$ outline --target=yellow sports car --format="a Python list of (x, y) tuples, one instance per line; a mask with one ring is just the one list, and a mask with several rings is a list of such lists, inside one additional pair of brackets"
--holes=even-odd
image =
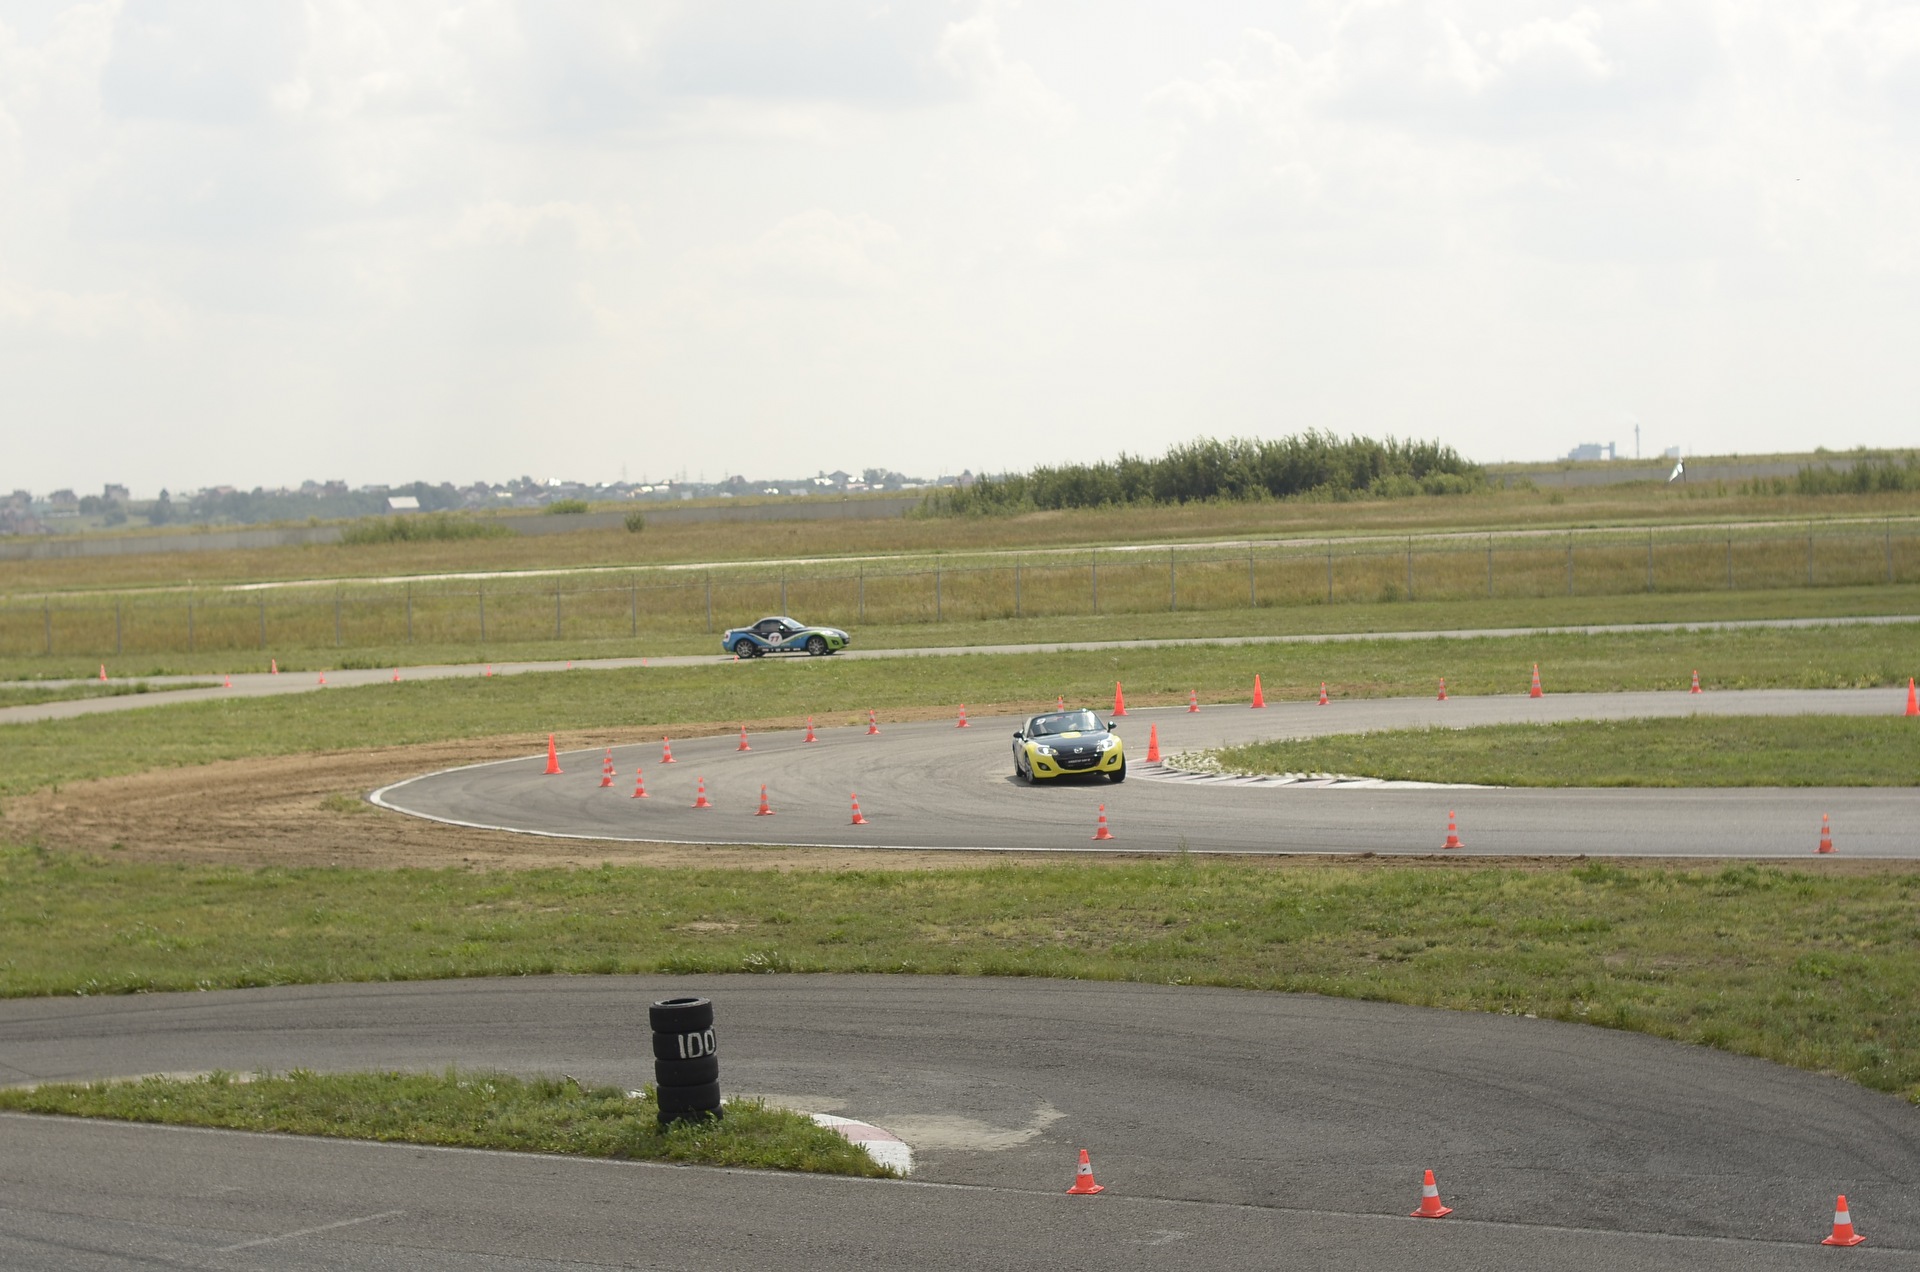
[(1121, 738), (1093, 710), (1072, 710), (1033, 715), (1013, 736), (1014, 775), (1030, 783), (1073, 775), (1101, 774), (1114, 784), (1126, 780), (1126, 762)]

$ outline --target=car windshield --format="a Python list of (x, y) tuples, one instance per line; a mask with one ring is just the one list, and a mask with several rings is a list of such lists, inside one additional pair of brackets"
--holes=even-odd
[(1035, 717), (1029, 731), (1032, 736), (1044, 736), (1075, 732), (1099, 732), (1103, 728), (1095, 714), (1090, 709)]

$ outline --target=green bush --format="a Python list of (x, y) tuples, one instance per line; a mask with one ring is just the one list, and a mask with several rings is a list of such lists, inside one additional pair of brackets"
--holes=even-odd
[(645, 529), (645, 517), (643, 512), (637, 509), (627, 513), (624, 522), (625, 529), (629, 532), (638, 534)]
[(550, 503), (544, 508), (544, 512), (549, 515), (570, 515), (583, 514), (589, 511), (589, 504), (585, 499), (559, 499)]
[(922, 507), (930, 515), (1010, 513), (1036, 510), (1300, 497), (1335, 500), (1357, 497), (1400, 497), (1465, 493), (1486, 487), (1484, 470), (1440, 443), (1347, 438), (1312, 431), (1280, 439), (1202, 439), (1173, 447), (1158, 460), (1123, 454), (1117, 461), (1036, 468), (1030, 472), (983, 477), (970, 487), (932, 492)]
[(341, 543), (352, 545), (460, 540), (511, 536), (513, 531), (502, 523), (441, 513), (369, 519), (352, 525), (343, 530)]

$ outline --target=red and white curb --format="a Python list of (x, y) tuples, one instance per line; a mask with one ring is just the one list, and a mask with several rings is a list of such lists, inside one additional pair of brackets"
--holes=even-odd
[(824, 1113), (807, 1114), (816, 1124), (834, 1131), (861, 1148), (877, 1163), (892, 1169), (902, 1176), (910, 1175), (913, 1159), (911, 1147), (891, 1132), (869, 1123)]

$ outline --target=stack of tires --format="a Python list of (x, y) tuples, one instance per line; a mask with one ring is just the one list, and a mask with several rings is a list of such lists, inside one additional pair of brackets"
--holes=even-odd
[(680, 997), (653, 1003), (649, 1009), (660, 1125), (682, 1122), (722, 1117), (712, 1002), (705, 997)]

